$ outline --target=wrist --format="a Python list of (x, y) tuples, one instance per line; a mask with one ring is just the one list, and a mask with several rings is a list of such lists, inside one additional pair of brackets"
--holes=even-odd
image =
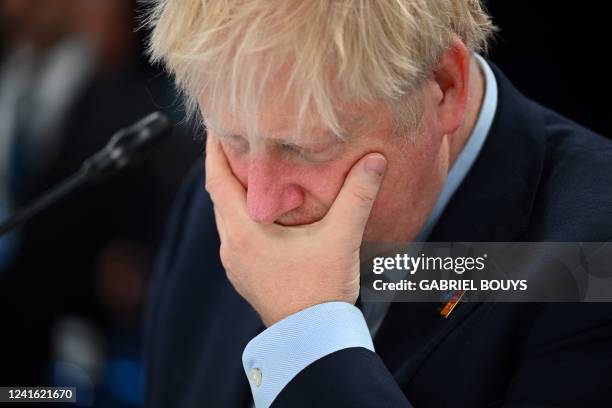
[(264, 312), (259, 313), (261, 319), (265, 326), (269, 327), (280, 321), (305, 310), (312, 307), (326, 303), (337, 302), (347, 303), (351, 305), (355, 305), (358, 294), (349, 294), (351, 295), (320, 297), (306, 301), (298, 302), (290, 302), (270, 308)]

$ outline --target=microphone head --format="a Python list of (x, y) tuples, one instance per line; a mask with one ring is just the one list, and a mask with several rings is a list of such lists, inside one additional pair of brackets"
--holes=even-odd
[(171, 134), (171, 124), (169, 118), (161, 112), (153, 112), (134, 124), (117, 132), (111, 139), (107, 147), (111, 157), (115, 156), (116, 159), (121, 158), (129, 163), (135, 161), (139, 161), (143, 159), (161, 142)]
[(83, 163), (83, 168), (93, 178), (111, 174), (133, 163), (144, 160), (157, 146), (171, 134), (172, 125), (168, 117), (160, 112), (153, 112), (129, 127), (120, 130), (114, 134), (105, 148)]

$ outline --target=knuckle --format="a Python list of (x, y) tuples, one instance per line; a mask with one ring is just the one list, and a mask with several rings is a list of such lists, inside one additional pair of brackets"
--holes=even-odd
[(236, 277), (232, 272), (231, 268), (225, 268), (226, 274), (226, 276), (230, 283), (235, 287), (237, 286), (238, 282)]
[(230, 262), (236, 257), (244, 256), (245, 252), (249, 247), (249, 238), (239, 226), (235, 226), (227, 225), (225, 233), (225, 238), (222, 243), (220, 249), (220, 257), (224, 266), (229, 266)]
[(374, 201), (376, 197), (376, 193), (371, 189), (370, 189), (365, 186), (355, 186), (351, 191), (353, 197), (355, 197), (358, 203), (365, 206), (369, 206)]
[(205, 186), (206, 192), (207, 190), (209, 194), (213, 195), (214, 191), (218, 188), (218, 186), (220, 183), (218, 177), (208, 176), (207, 178), (206, 176)]
[(220, 260), (223, 266), (226, 270), (228, 270), (230, 266), (230, 260), (231, 258), (229, 248), (228, 250), (227, 245), (223, 244), (222, 244), (219, 251)]

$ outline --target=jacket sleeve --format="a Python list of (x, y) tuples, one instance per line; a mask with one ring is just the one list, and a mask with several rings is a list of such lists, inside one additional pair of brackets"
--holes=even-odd
[[(517, 355), (506, 357), (516, 359), (516, 364), (504, 393), (487, 407), (521, 408), (550, 407), (612, 407), (612, 307), (610, 303), (550, 303), (545, 305), (532, 322), (530, 316), (524, 316), (531, 328)], [(328, 355), (305, 368), (283, 389), (274, 402), (273, 407), (410, 407), (410, 395), (406, 396), (377, 354), (364, 348), (349, 348)], [(496, 376), (500, 373), (491, 372), (486, 375)]]
[(400, 407), (405, 408), (412, 407), (393, 377), (377, 354), (365, 348), (358, 347), (344, 349), (328, 355), (314, 362), (299, 373), (281, 392), (272, 404), (273, 408), (288, 407), (336, 407), (340, 408), (373, 407)]

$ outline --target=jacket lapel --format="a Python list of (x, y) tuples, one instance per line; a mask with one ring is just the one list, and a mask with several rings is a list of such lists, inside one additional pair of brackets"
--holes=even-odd
[[(489, 62), (492, 67), (498, 82), (498, 108), (487, 139), (476, 162), (451, 200), (431, 234), (429, 242), (509, 242), (521, 240), (529, 224), (529, 219), (543, 166), (546, 149), (543, 120), (529, 109), (532, 103), (517, 91), (499, 69)], [(439, 311), (442, 305), (438, 303), (393, 303), (375, 340), (376, 350), (402, 387), (409, 383), (421, 365), (450, 333), (461, 325), (480, 304), (476, 303), (459, 303), (448, 319), (440, 316)]]

